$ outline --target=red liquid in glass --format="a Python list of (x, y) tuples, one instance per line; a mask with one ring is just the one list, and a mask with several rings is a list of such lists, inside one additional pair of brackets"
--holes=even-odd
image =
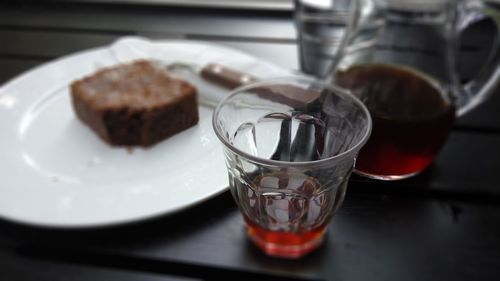
[(247, 224), (247, 233), (252, 242), (263, 251), (269, 255), (290, 258), (297, 258), (306, 255), (318, 247), (322, 242), (324, 234), (326, 231), (326, 226), (322, 226), (303, 232), (272, 231), (259, 226), (247, 218), (245, 216), (245, 220)]
[(235, 185), (231, 186), (231, 190), (244, 216), (247, 226), (247, 232), (250, 239), (262, 250), (269, 255), (290, 258), (298, 258), (312, 251), (320, 245), (334, 211), (341, 204), (343, 197), (347, 180), (333, 187), (325, 186), (321, 187), (317, 180), (302, 174), (294, 174), (283, 172), (274, 173), (256, 176), (250, 183), (243, 181), (234, 181)]
[(359, 153), (356, 163), (356, 171), (361, 174), (376, 178), (389, 179), (404, 178), (418, 173), (430, 165), (444, 143), (448, 135), (455, 116), (455, 109), (444, 92), (428, 78), (423, 75), (411, 70), (394, 66), (377, 64), (355, 66), (338, 74), (338, 82), (341, 86), (351, 89), (353, 93), (363, 101), (370, 111), (373, 122), (372, 133), (369, 140)]

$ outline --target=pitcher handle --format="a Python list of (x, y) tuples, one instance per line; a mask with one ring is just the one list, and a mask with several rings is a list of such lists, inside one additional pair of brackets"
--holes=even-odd
[(469, 0), (461, 2), (464, 4), (461, 8), (459, 31), (463, 30), (473, 23), (485, 18), (491, 18), (496, 24), (496, 28), (497, 32), (493, 48), (488, 60), (485, 64), (476, 78), (466, 83), (461, 90), (457, 101), (458, 109), (457, 113), (459, 117), (472, 109), (492, 95), (494, 89), (500, 89), (500, 4), (481, 0)]

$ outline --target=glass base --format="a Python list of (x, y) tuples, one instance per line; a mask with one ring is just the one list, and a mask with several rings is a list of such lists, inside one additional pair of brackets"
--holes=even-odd
[(265, 241), (261, 239), (257, 236), (249, 236), (250, 240), (261, 250), (265, 253), (270, 256), (278, 257), (282, 258), (295, 259), (299, 258), (308, 254), (317, 248), (321, 245), (323, 241), (323, 237), (319, 237), (318, 239), (310, 241), (304, 244), (300, 245), (289, 245), (277, 244), (270, 242)]
[(422, 171), (419, 171), (412, 173), (401, 175), (380, 175), (372, 174), (354, 169), (354, 173), (360, 176), (378, 180), (391, 181), (393, 181), (405, 179), (412, 177), (419, 174)]
[(286, 232), (272, 232), (250, 224), (251, 225), (247, 225), (247, 234), (250, 240), (261, 250), (267, 255), (282, 258), (295, 259), (299, 258), (311, 252), (320, 246), (324, 239), (324, 235), (326, 231), (326, 227), (323, 227), (315, 231), (304, 233), (306, 234), (298, 234)]

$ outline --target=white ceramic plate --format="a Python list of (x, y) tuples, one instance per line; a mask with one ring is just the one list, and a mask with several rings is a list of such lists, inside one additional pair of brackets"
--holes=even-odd
[[(139, 38), (125, 38), (110, 46), (77, 53), (40, 66), (12, 80), (0, 88), (0, 218), (25, 224), (51, 227), (74, 228), (95, 227), (127, 223), (179, 211), (210, 198), (224, 191), (228, 185), (222, 150), (213, 132), (211, 124), (212, 108), (200, 106), (200, 121), (198, 125), (172, 137), (148, 149), (136, 148), (131, 150), (108, 146), (75, 117), (70, 103), (68, 86), (71, 81), (93, 72), (98, 68), (142, 57), (154, 58), (168, 62), (176, 60), (193, 60), (200, 64), (213, 61), (246, 71), (259, 77), (282, 76), (285, 70), (241, 52), (219, 46), (199, 42), (177, 41), (152, 42)], [(228, 93), (193, 77), (201, 95), (218, 96)]]

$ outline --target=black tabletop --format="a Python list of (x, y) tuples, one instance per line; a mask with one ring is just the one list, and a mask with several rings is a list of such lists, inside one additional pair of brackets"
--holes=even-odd
[[(242, 218), (228, 192), (181, 212), (131, 224), (97, 229), (67, 230), (34, 227), (0, 220), (0, 280), (208, 280), (224, 278), (246, 280), (498, 280), (500, 276), (500, 121), (500, 88), (490, 99), (457, 121), (449, 139), (433, 165), (415, 178), (396, 182), (379, 182), (353, 176), (350, 181), (346, 198), (327, 233), (326, 243), (317, 251), (299, 260), (284, 260), (265, 256), (247, 241)], [(298, 69), (296, 39), (291, 11), (286, 11), (105, 4), (89, 3), (85, 4), (66, 1), (20, 2), (0, 3), (0, 84), (40, 64), (74, 52), (107, 45), (124, 35), (137, 35), (155, 39), (179, 39), (208, 41), (244, 51), (288, 68)], [(484, 21), (465, 33), (462, 47), (462, 78), (466, 80), (474, 77), (494, 30)]]

